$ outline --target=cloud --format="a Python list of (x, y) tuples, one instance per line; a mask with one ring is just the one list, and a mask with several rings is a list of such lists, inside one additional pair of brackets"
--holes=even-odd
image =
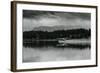
[[(36, 11), (35, 12), (33, 11), (31, 12), (31, 14), (30, 14), (30, 12), (29, 13), (26, 13), (28, 15), (23, 17), (23, 31), (30, 31), (30, 30), (33, 30), (34, 28), (36, 28), (36, 27), (40, 27), (40, 26), (48, 26), (48, 27), (53, 27), (53, 26), (63, 26), (66, 27), (66, 30), (68, 28), (69, 29), (69, 28), (85, 28), (87, 29), (90, 28), (90, 24), (92, 24), (90, 23), (90, 14), (89, 13), (69, 13), (69, 12), (66, 12), (66, 13), (64, 12), (63, 14), (62, 12), (44, 12), (43, 11), (41, 12), (41, 11), (40, 12), (39, 11)], [(30, 16), (34, 14), (34, 16)], [(32, 13), (33, 12), (33, 14)], [(39, 13), (38, 13), (39, 12)], [(36, 13), (36, 14), (35, 13)], [(25, 14), (24, 15), (25, 15)], [(29, 15), (28, 14), (29, 14)], [(28, 17), (27, 17), (28, 16)]]

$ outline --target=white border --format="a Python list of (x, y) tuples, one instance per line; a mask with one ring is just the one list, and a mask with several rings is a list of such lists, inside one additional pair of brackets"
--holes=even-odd
[[(67, 7), (61, 6), (56, 6), (44, 5), (46, 6), (42, 5), (37, 5), (21, 4), (17, 4), (17, 69), (30, 69), (35, 68), (33, 69), (38, 68), (42, 68), (57, 67), (62, 67), (66, 66), (65, 67), (69, 66), (73, 66), (88, 65), (95, 65), (96, 61), (95, 63), (96, 53), (96, 49), (95, 51), (96, 47), (96, 36), (93, 35), (96, 35), (96, 21), (95, 17), (96, 19), (96, 13), (95, 15), (96, 11), (95, 8), (84, 8), (80, 7), (82, 8), (78, 7), (69, 7), (65, 6)], [(35, 63), (22, 63), (22, 46), (23, 48), (22, 44), (22, 40), (23, 42), (22, 37), (22, 11), (23, 9), (30, 10), (37, 10), (52, 11), (56, 11), (71, 12), (78, 12), (91, 13), (91, 58), (90, 60), (86, 60), (72, 61), (68, 61), (52, 62), (47, 62), (37, 63), (39, 62)]]

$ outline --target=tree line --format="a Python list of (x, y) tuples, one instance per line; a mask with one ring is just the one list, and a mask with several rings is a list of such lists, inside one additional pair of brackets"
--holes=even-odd
[(86, 38), (84, 39), (90, 38), (91, 34), (91, 29), (87, 29), (79, 28), (81, 29), (77, 29), (63, 30), (56, 30), (51, 32), (47, 31), (33, 31), (35, 30), (29, 31), (24, 31), (23, 34), (23, 39), (32, 39), (36, 40), (39, 39), (37, 40), (42, 39), (56, 39), (61, 38), (74, 39), (79, 39)]

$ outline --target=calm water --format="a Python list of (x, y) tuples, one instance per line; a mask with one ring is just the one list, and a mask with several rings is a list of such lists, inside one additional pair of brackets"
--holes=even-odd
[(34, 42), (27, 42), (23, 43), (24, 47), (23, 45), (23, 62), (40, 62), (55, 61), (60, 61), (75, 60), (83, 60), (90, 59), (91, 53), (90, 44), (70, 44), (62, 46), (57, 46), (60, 44), (56, 41), (36, 41)]

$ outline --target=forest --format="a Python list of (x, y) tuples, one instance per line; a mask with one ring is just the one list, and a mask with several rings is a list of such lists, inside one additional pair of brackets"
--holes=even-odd
[(35, 30), (29, 31), (24, 31), (23, 34), (23, 39), (27, 39), (40, 40), (45, 40), (43, 39), (47, 40), (51, 39), (49, 40), (61, 38), (72, 39), (86, 39), (90, 38), (91, 34), (91, 29), (87, 29), (79, 28), (81, 29), (76, 29), (64, 30), (60, 30), (50, 31), (52, 32), (48, 31), (33, 31)]

